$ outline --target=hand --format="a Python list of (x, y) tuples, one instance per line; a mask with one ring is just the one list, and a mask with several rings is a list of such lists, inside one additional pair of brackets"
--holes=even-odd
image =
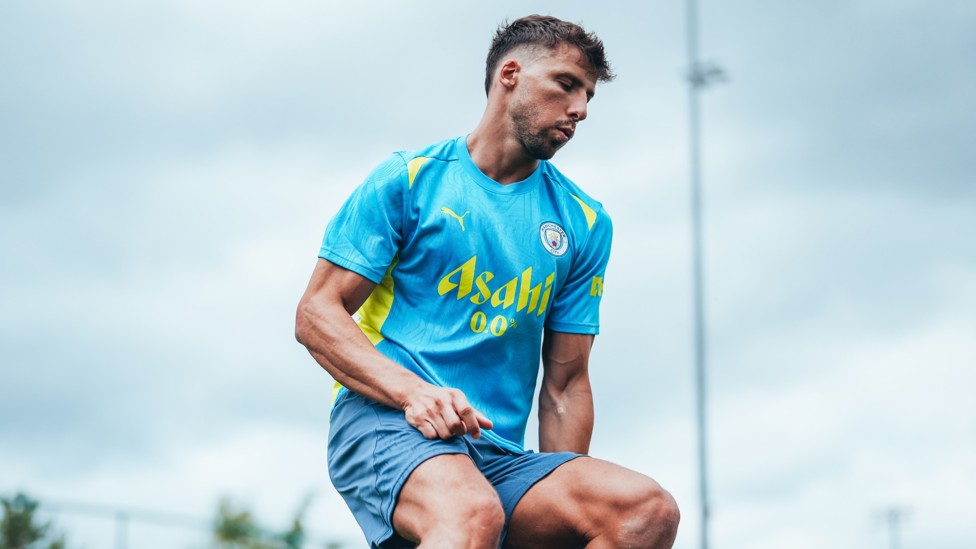
[(403, 407), (407, 422), (422, 433), (428, 440), (447, 439), (468, 434), (475, 438), (480, 438), (482, 428), (491, 429), (493, 425), (491, 421), (472, 407), (463, 393), (459, 389), (445, 388), (427, 384), (409, 394)]

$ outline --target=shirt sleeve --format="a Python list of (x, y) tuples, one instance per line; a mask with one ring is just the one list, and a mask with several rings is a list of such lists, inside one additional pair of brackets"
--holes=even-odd
[(401, 155), (393, 154), (373, 170), (363, 183), (354, 191), (327, 226), (319, 253), (319, 257), (364, 276), (375, 283), (380, 283), (399, 248), (403, 232), (404, 193), (407, 186), (407, 170)]
[(605, 211), (601, 208), (593, 225), (586, 234), (586, 238), (578, 251), (570, 273), (555, 298), (546, 322), (546, 327), (556, 331), (581, 334), (599, 334), (599, 308), (603, 293), (605, 271), (609, 260), (612, 237), (612, 223)]

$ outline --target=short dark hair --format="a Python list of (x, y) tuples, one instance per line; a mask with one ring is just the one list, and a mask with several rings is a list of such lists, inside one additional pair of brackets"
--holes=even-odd
[(550, 16), (530, 15), (509, 23), (505, 22), (496, 30), (486, 61), (486, 70), (485, 89), (487, 94), (491, 86), (494, 71), (504, 55), (514, 49), (524, 46), (540, 46), (551, 50), (565, 44), (578, 48), (586, 58), (598, 81), (605, 82), (612, 80), (615, 76), (606, 57), (602, 41), (593, 32), (587, 32), (579, 25)]

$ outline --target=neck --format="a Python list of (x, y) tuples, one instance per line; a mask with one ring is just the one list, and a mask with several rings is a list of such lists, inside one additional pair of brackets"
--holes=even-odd
[(467, 146), (472, 160), (481, 171), (490, 178), (503, 185), (519, 182), (530, 176), (539, 165), (539, 160), (528, 155), (516, 137), (509, 117), (504, 112), (495, 112), (489, 106), (476, 128), (467, 138)]

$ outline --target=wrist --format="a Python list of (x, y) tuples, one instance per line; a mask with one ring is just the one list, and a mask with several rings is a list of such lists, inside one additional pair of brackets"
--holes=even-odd
[(411, 397), (431, 385), (415, 374), (404, 368), (402, 378), (397, 381), (392, 388), (391, 400), (397, 403), (399, 409), (404, 410), (410, 405)]

